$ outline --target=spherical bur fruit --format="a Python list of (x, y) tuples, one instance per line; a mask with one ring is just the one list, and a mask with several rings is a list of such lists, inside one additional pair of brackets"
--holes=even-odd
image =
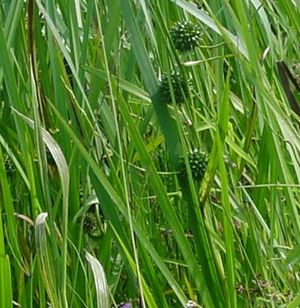
[(176, 49), (181, 52), (188, 52), (194, 49), (198, 46), (201, 35), (201, 30), (199, 26), (191, 22), (187, 21), (182, 21), (184, 22), (179, 22), (175, 23), (173, 27), (171, 28), (170, 33), (172, 40)]
[(159, 92), (160, 98), (162, 102), (168, 104), (172, 103), (172, 95), (173, 95), (176, 103), (179, 104), (185, 101), (185, 99), (188, 95), (188, 86), (185, 81), (184, 79), (179, 72), (174, 71), (171, 75), (164, 74), (161, 79), (161, 81), (159, 87)]
[(98, 226), (98, 224), (96, 216), (94, 213), (88, 213), (84, 215), (83, 220), (83, 228), (84, 232), (88, 234), (92, 234), (97, 230)]
[[(193, 179), (196, 180), (200, 181), (202, 180), (206, 170), (208, 162), (208, 155), (204, 152), (196, 148), (197, 149), (192, 150), (188, 155), (188, 159)], [(183, 163), (184, 168), (183, 171), (184, 173), (187, 177), (187, 173), (184, 162)]]
[(13, 162), (11, 158), (8, 154), (4, 154), (3, 156), (4, 166), (6, 170), (7, 175), (12, 175), (12, 173), (16, 170)]

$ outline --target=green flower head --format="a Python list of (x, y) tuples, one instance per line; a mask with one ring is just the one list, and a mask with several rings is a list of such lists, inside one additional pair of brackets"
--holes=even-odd
[(171, 37), (173, 41), (175, 48), (179, 51), (184, 53), (190, 51), (194, 49), (198, 46), (200, 37), (201, 35), (201, 31), (199, 26), (188, 21), (184, 21), (182, 22), (178, 22), (174, 24), (170, 31)]
[(88, 213), (84, 215), (83, 220), (83, 228), (84, 232), (88, 234), (92, 234), (97, 230), (98, 226), (98, 224), (96, 216), (94, 213), (88, 212)]
[(159, 87), (159, 92), (161, 100), (163, 103), (170, 104), (172, 101), (172, 92), (176, 103), (179, 104), (185, 101), (185, 99), (188, 95), (188, 85), (183, 78), (179, 72), (174, 71), (171, 75), (164, 74), (161, 79), (161, 81)]
[[(198, 149), (198, 148), (194, 148), (188, 155), (188, 159), (193, 179), (196, 180), (200, 181), (202, 180), (206, 170), (208, 162), (208, 155), (203, 151)], [(184, 162), (182, 162), (182, 171), (186, 177), (187, 174)]]

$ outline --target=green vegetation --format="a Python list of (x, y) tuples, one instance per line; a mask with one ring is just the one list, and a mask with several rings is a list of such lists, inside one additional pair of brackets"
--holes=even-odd
[(122, 302), (136, 307), (300, 307), (300, 150), (299, 121), (300, 1), (222, 0), (186, 1), (182, 0), (73, 0), (2, 0), (0, 7), (0, 307), (118, 307)]

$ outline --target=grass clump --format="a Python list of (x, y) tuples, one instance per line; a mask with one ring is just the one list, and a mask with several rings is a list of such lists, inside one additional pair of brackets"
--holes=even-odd
[[(112, 0), (92, 1), (34, 1), (6, 0), (0, 2), (1, 21), (0, 38), (0, 307), (87, 307), (116, 308), (123, 303), (134, 308), (231, 307), (298, 307), (300, 302), (299, 256), (300, 252), (300, 150), (299, 117), (292, 107), (299, 106), (299, 78), (300, 48), (299, 5), (294, 1), (204, 1), (188, 0), (160, 1)], [(205, 3), (205, 9), (198, 10), (197, 3)]]

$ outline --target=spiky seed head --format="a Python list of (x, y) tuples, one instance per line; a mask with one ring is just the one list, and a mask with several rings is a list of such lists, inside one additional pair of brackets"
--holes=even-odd
[[(188, 155), (188, 159), (193, 179), (196, 180), (200, 181), (202, 180), (207, 167), (208, 161), (208, 155), (203, 151), (197, 148), (194, 148)], [(186, 176), (187, 172), (186, 171), (184, 161), (183, 163), (184, 168), (183, 171)]]
[(3, 156), (3, 160), (7, 175), (11, 175), (15, 170), (15, 168), (11, 158), (8, 154), (5, 153)]
[(179, 72), (175, 71), (170, 75), (166, 74), (162, 75), (161, 81), (159, 87), (159, 92), (162, 103), (169, 104), (172, 102), (172, 93), (174, 94), (175, 102), (178, 104), (182, 103), (188, 95), (188, 86)]
[(170, 34), (172, 39), (175, 47), (177, 50), (184, 53), (193, 50), (199, 44), (199, 40), (201, 35), (201, 30), (199, 26), (189, 21), (184, 21), (180, 22), (176, 22), (172, 28), (171, 27)]
[(97, 229), (98, 225), (96, 215), (94, 213), (88, 212), (90, 213), (85, 214), (83, 218), (83, 230), (88, 234), (93, 234)]

